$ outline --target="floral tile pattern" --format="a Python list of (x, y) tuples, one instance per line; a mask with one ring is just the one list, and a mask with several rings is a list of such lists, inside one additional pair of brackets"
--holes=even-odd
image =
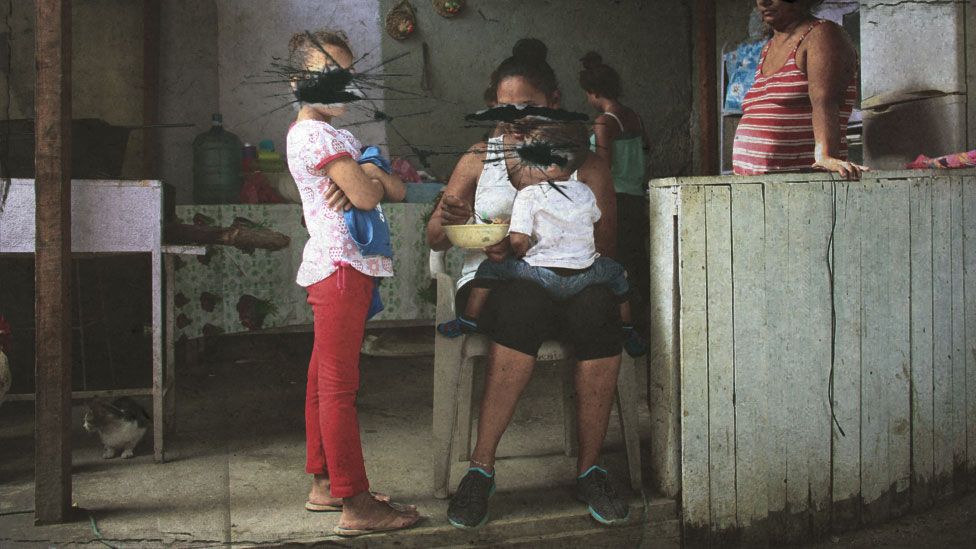
[[(311, 309), (306, 302), (306, 292), (294, 281), (308, 233), (301, 223), (301, 206), (288, 204), (260, 205), (189, 205), (177, 207), (177, 217), (180, 223), (210, 223), (216, 226), (228, 226), (239, 216), (260, 226), (289, 235), (291, 244), (279, 251), (255, 250), (249, 253), (229, 246), (209, 246), (207, 256), (182, 256), (176, 258), (175, 285), (175, 307), (177, 338), (195, 338), (200, 336), (308, 324), (312, 322)], [(394, 277), (381, 282), (380, 291), (385, 307), (373, 320), (434, 321), (435, 308), (428, 263), (429, 250), (425, 241), (425, 227), (431, 204), (391, 203), (382, 206), (390, 225), (394, 256)], [(460, 269), (460, 253), (449, 253), (448, 266), (455, 274)]]

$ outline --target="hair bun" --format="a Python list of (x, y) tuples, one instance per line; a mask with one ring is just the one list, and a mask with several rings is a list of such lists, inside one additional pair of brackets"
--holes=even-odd
[(604, 63), (602, 58), (599, 54), (594, 51), (588, 51), (580, 60), (585, 70), (590, 70)]
[(541, 40), (534, 38), (523, 38), (516, 42), (512, 50), (512, 57), (518, 60), (533, 63), (542, 63), (546, 61), (548, 51), (546, 46)]

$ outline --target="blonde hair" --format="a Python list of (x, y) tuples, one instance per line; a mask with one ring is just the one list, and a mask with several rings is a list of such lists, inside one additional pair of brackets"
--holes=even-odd
[(340, 30), (319, 29), (315, 31), (305, 31), (294, 34), (289, 41), (288, 47), (289, 53), (289, 64), (295, 67), (306, 66), (310, 55), (313, 51), (324, 51), (324, 46), (329, 45), (341, 48), (352, 56), (352, 51), (348, 43), (348, 38), (344, 32)]

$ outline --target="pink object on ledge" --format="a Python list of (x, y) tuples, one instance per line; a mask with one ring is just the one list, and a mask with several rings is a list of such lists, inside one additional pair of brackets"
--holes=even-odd
[(951, 154), (935, 158), (930, 158), (924, 155), (920, 155), (912, 162), (907, 164), (905, 168), (912, 169), (946, 169), (963, 168), (976, 166), (976, 149), (970, 151)]
[(397, 176), (405, 183), (416, 183), (421, 181), (421, 176), (412, 164), (406, 159), (399, 157), (395, 157), (392, 161), (393, 174)]

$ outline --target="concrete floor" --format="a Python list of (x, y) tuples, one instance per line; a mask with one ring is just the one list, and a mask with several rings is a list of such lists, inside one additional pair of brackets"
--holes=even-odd
[[(499, 449), (498, 492), (493, 498), (488, 526), (470, 533), (452, 529), (445, 519), (446, 501), (432, 499), (430, 446), (432, 358), (364, 358), (359, 408), (367, 468), (373, 488), (418, 506), (426, 519), (414, 529), (345, 540), (330, 534), (339, 514), (312, 514), (301, 509), (310, 483), (303, 471), (304, 455), (303, 403), (307, 362), (311, 347), (311, 334), (227, 336), (215, 341), (195, 365), (179, 371), (178, 416), (167, 449), (167, 464), (152, 463), (149, 435), (134, 460), (102, 460), (97, 439), (82, 432), (79, 406), (75, 410), (73, 495), (79, 510), (73, 523), (41, 527), (33, 525), (32, 406), (28, 403), (8, 403), (0, 407), (0, 546), (42, 546), (98, 543), (100, 539), (112, 546), (321, 545), (340, 544), (359, 547), (447, 547), (451, 546), (600, 547), (674, 546), (679, 540), (675, 502), (650, 495), (633, 494), (627, 487), (626, 466), (617, 419), (612, 417), (604, 461), (620, 490), (631, 498), (632, 524), (610, 530), (595, 523), (573, 496), (574, 459), (563, 455), (558, 371), (554, 368), (539, 368)], [(452, 475), (452, 485), (460, 478), (465, 464), (457, 463)], [(641, 410), (642, 433), (648, 433), (647, 408)]]

